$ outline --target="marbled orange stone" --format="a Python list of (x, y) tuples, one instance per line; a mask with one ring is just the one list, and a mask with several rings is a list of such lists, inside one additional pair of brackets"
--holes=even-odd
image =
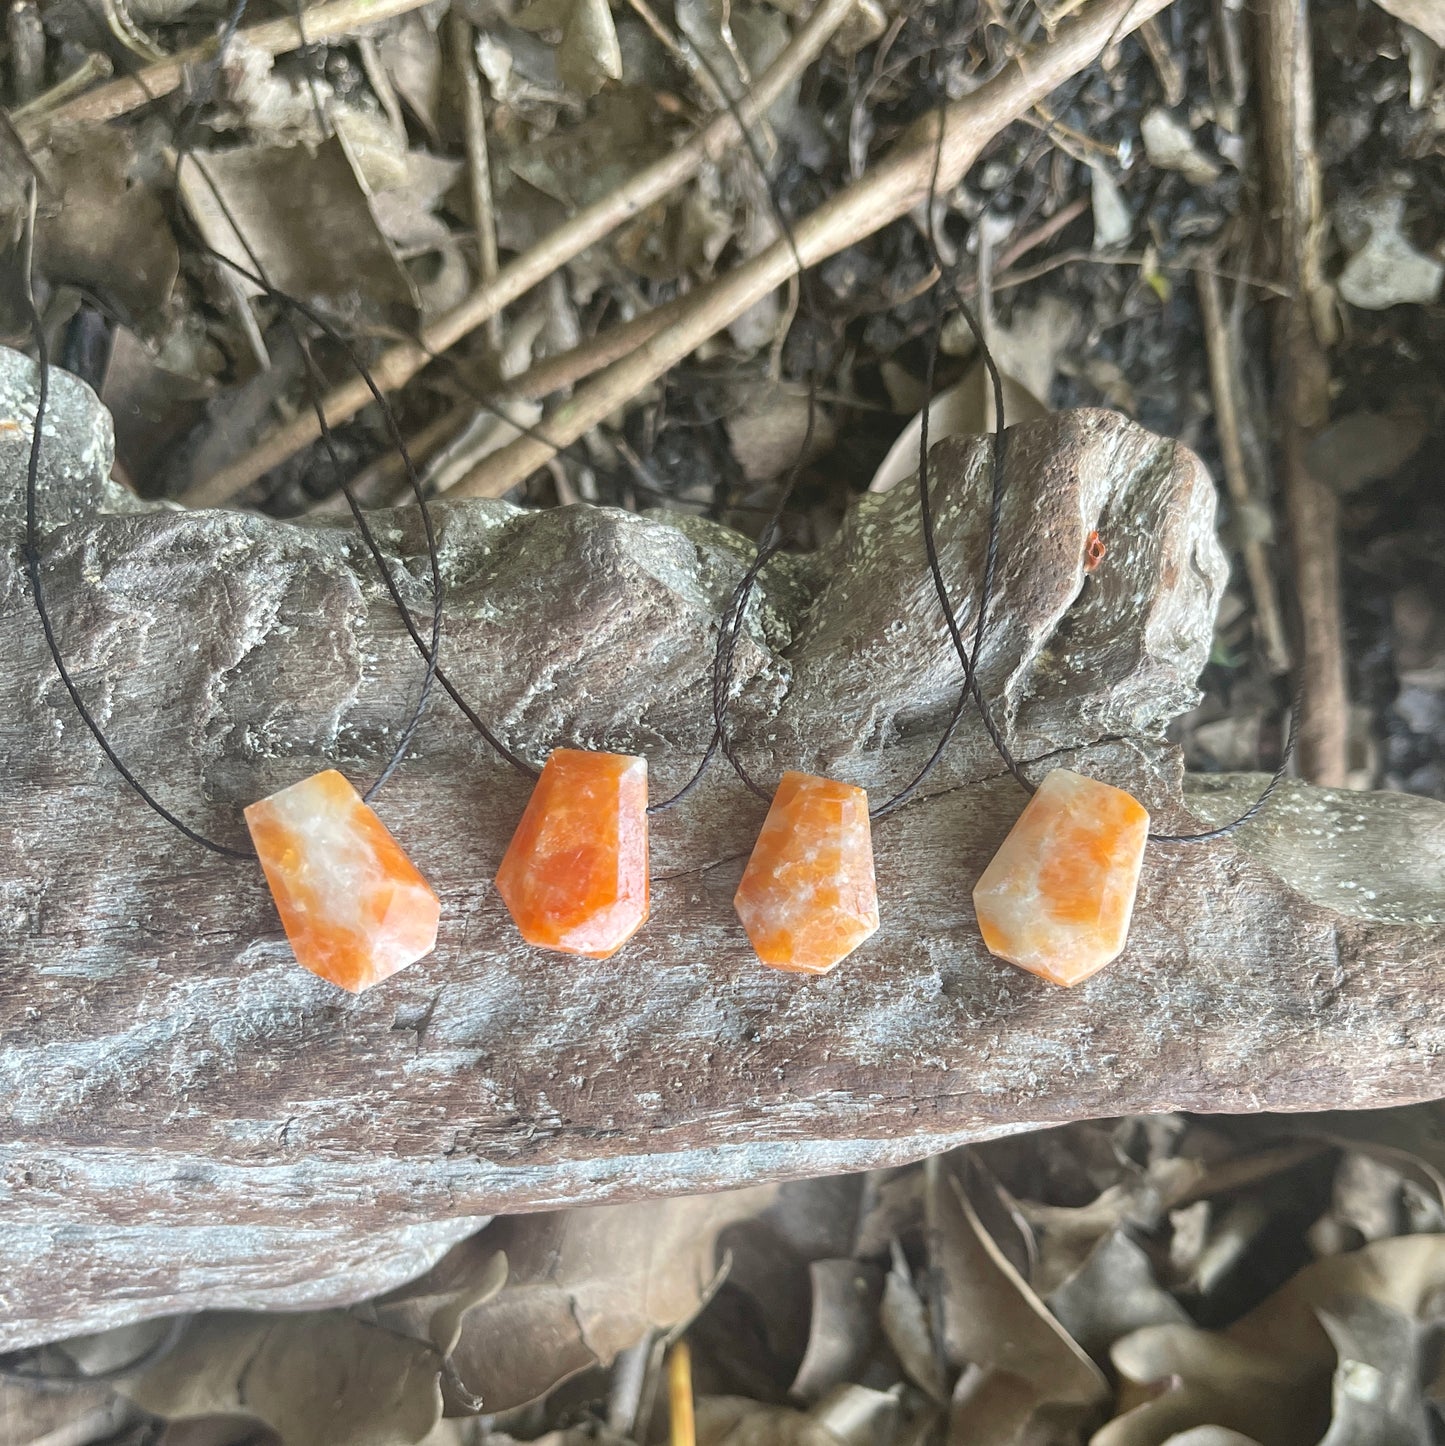
[(761, 962), (777, 969), (819, 974), (826, 973), (873, 934), (879, 927), (867, 794), (862, 788), (791, 770), (782, 777), (735, 896), (735, 908)]
[(288, 939), (299, 962), (313, 973), (353, 993), (366, 989), (430, 952), (435, 946), (440, 911), (439, 900), (371, 808), (339, 772), (328, 769), (245, 808), (245, 819)]
[(617, 951), (647, 920), (649, 913), (649, 880), (646, 761), (643, 757), (557, 748), (548, 757), (496, 876), (496, 886), (525, 941), (541, 947), (603, 959)]
[(976, 885), (972, 895), (983, 941), (991, 953), (1063, 987), (1077, 984), (1119, 956), (1127, 939), (1149, 827), (1149, 814), (1132, 796), (1122, 790), (1061, 768), (1046, 776)]

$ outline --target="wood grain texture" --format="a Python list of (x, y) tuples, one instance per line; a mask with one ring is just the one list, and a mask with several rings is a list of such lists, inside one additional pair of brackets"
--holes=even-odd
[[(486, 1214), (897, 1163), (969, 1138), (1134, 1109), (1252, 1110), (1375, 1105), (1445, 1095), (1445, 808), (1417, 799), (1290, 789), (1280, 810), (1234, 842), (1149, 848), (1130, 947), (1112, 968), (1065, 992), (991, 959), (979, 944), (968, 892), (1023, 802), (972, 724), (912, 804), (874, 829), (882, 930), (831, 976), (814, 980), (764, 971), (751, 956), (730, 902), (764, 807), (719, 768), (688, 805), (653, 821), (654, 918), (609, 962), (545, 955), (519, 943), (490, 881), (528, 792), (440, 697), (377, 808), (443, 899), (437, 952), (359, 999), (343, 995), (293, 965), (258, 869), (205, 855), (144, 810), (104, 763), (53, 677), (20, 565), (17, 519), (25, 440), (1, 434), (0, 832), (5, 860), (0, 899), (0, 1348), (181, 1308), (354, 1300), (412, 1273)], [(243, 804), (325, 765), (368, 782), (420, 681), (421, 667), (351, 531), (233, 514), (140, 509), (110, 489), (105, 418), (83, 386), (59, 374), (46, 438), (44, 578), (77, 680), (132, 765), (187, 819), (236, 840)], [(1109, 413), (1082, 411), (1013, 434), (1000, 589), (981, 672), (1017, 746), (1132, 789), (1166, 827), (1224, 815), (1259, 780), (1207, 780), (1187, 796), (1161, 728), (1193, 700), (1224, 575), (1209, 477), (1193, 455)], [(749, 549), (714, 525), (580, 508), (533, 515), (481, 501), (436, 508), (448, 589), (445, 664), (473, 702), (531, 757), (559, 743), (647, 753), (657, 796), (687, 776), (708, 735), (708, 678), (716, 621)], [(821, 555), (771, 565), (739, 662), (738, 735), (755, 770), (826, 770), (886, 797), (927, 757), (960, 678), (925, 573), (913, 493), (866, 498)], [(957, 440), (936, 449), (944, 564), (963, 594), (981, 556), (987, 448)], [(382, 539), (422, 608), (426, 570), (415, 516), (383, 516)], [(31, 368), (0, 352), (0, 417), (33, 416)], [(1097, 527), (1108, 542), (1107, 564), (1085, 583), (1082, 542)]]

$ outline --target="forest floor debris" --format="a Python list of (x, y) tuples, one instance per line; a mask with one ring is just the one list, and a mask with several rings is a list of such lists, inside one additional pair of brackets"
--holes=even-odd
[(1432, 1105), (1369, 1113), (1235, 1118), (1136, 1116), (1003, 1139), (893, 1170), (690, 1197), (498, 1219), (454, 1248), (421, 1279), (346, 1311), (208, 1314), (131, 1326), (8, 1358), (0, 1385), (0, 1439), (13, 1446), (59, 1440), (226, 1446), (513, 1446), (680, 1446), (670, 1356), (686, 1341), (697, 1446), (1008, 1446), (1183, 1446), (1360, 1446), (1366, 1442), (1425, 1444), (1445, 1436), (1445, 1109)]

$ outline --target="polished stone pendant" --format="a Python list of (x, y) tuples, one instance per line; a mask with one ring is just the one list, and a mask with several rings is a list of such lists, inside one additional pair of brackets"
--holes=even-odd
[(1071, 987), (1117, 958), (1126, 943), (1149, 829), (1149, 814), (1132, 796), (1122, 790), (1061, 768), (1048, 773), (977, 883), (972, 896), (983, 940), (991, 953), (1056, 984)]
[(315, 974), (348, 991), (359, 993), (429, 953), (435, 946), (440, 910), (438, 898), (373, 811), (339, 771), (325, 770), (245, 808), (247, 826), (297, 962)]
[(496, 875), (496, 887), (524, 939), (531, 945), (603, 959), (617, 951), (648, 920), (649, 880), (646, 759), (636, 756), (557, 748), (548, 757)]
[(879, 924), (867, 796), (862, 788), (791, 770), (783, 775), (735, 896), (735, 909), (761, 962), (776, 969), (818, 974), (827, 972), (878, 930)]

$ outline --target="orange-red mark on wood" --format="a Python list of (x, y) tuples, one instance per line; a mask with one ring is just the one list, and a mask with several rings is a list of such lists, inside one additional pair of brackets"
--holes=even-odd
[(1094, 530), (1090, 533), (1085, 545), (1083, 566), (1085, 573), (1093, 573), (1098, 567), (1106, 554), (1106, 547), (1098, 531)]
[(983, 941), (991, 953), (1059, 985), (1070, 986), (1085, 979), (1118, 956), (1127, 939), (1149, 827), (1149, 813), (1127, 792), (1061, 768), (1046, 776), (974, 888), (973, 899)]
[(879, 928), (867, 793), (861, 788), (791, 770), (783, 775), (735, 896), (735, 908), (762, 963), (777, 969), (825, 974)]
[(557, 748), (551, 753), (540, 775), (496, 876), (496, 887), (526, 942), (540, 947), (597, 958), (613, 955), (641, 926), (649, 915), (649, 882), (646, 760), (636, 756)]
[(439, 900), (378, 817), (341, 773), (328, 769), (249, 806), (243, 813), (285, 931), (299, 964), (351, 993), (363, 991), (430, 952), (435, 944), (440, 911)]

